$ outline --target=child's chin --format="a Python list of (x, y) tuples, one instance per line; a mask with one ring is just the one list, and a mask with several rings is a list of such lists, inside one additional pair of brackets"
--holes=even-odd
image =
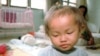
[(59, 50), (64, 51), (68, 51), (72, 48), (67, 47), (69, 48), (62, 48)]

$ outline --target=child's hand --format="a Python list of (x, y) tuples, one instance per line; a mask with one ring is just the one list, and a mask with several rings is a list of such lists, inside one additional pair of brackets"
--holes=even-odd
[(90, 39), (87, 43), (87, 45), (94, 45), (94, 41), (91, 37)]

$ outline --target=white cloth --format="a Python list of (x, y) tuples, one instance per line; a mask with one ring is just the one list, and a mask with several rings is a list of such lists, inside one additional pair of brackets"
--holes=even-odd
[(27, 35), (23, 35), (21, 38), (21, 41), (26, 44), (33, 46), (35, 44), (36, 40), (34, 36), (30, 34), (25, 34)]

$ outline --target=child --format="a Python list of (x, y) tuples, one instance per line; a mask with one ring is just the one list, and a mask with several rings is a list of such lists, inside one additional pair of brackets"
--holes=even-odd
[[(86, 29), (85, 30), (82, 34), (81, 36), (84, 40), (88, 41), (87, 42), (88, 47), (90, 45), (95, 45), (94, 38), (92, 35), (92, 32), (91, 34), (90, 30), (86, 24)], [(84, 17), (84, 20), (87, 21), (89, 20), (86, 18), (87, 11), (87, 7), (83, 5), (81, 5), (80, 4), (79, 9), (81, 13)]]
[(84, 18), (80, 13), (78, 9), (79, 8), (76, 8), (68, 6), (53, 6), (46, 15), (45, 18), (45, 23), (44, 21), (45, 25), (44, 23), (45, 30), (45, 34), (46, 32), (47, 36), (49, 36), (52, 43), (52, 45), (42, 49), (39, 51), (38, 56), (88, 56), (86, 52), (83, 50), (79, 48), (75, 48), (74, 46), (78, 40), (81, 35), (81, 33), (82, 33), (84, 29), (84, 25), (86, 25), (86, 23), (83, 18)]
[(28, 33), (23, 35), (19, 37), (17, 38), (19, 39), (11, 39), (9, 43), (10, 43), (20, 46), (21, 45), (22, 46), (23, 45), (34, 46), (34, 45), (36, 42), (35, 33), (33, 32), (28, 32)]

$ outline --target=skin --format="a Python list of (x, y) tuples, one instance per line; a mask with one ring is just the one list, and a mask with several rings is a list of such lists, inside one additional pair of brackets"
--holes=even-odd
[(78, 26), (75, 21), (74, 16), (70, 15), (66, 15), (66, 16), (55, 17), (51, 19), (53, 20), (50, 20), (49, 25), (49, 36), (51, 40), (51, 41), (56, 48), (62, 51), (64, 51), (71, 50), (78, 40), (80, 35), (79, 27)]
[(85, 10), (85, 8), (79, 8), (81, 12), (82, 16), (84, 14)]

